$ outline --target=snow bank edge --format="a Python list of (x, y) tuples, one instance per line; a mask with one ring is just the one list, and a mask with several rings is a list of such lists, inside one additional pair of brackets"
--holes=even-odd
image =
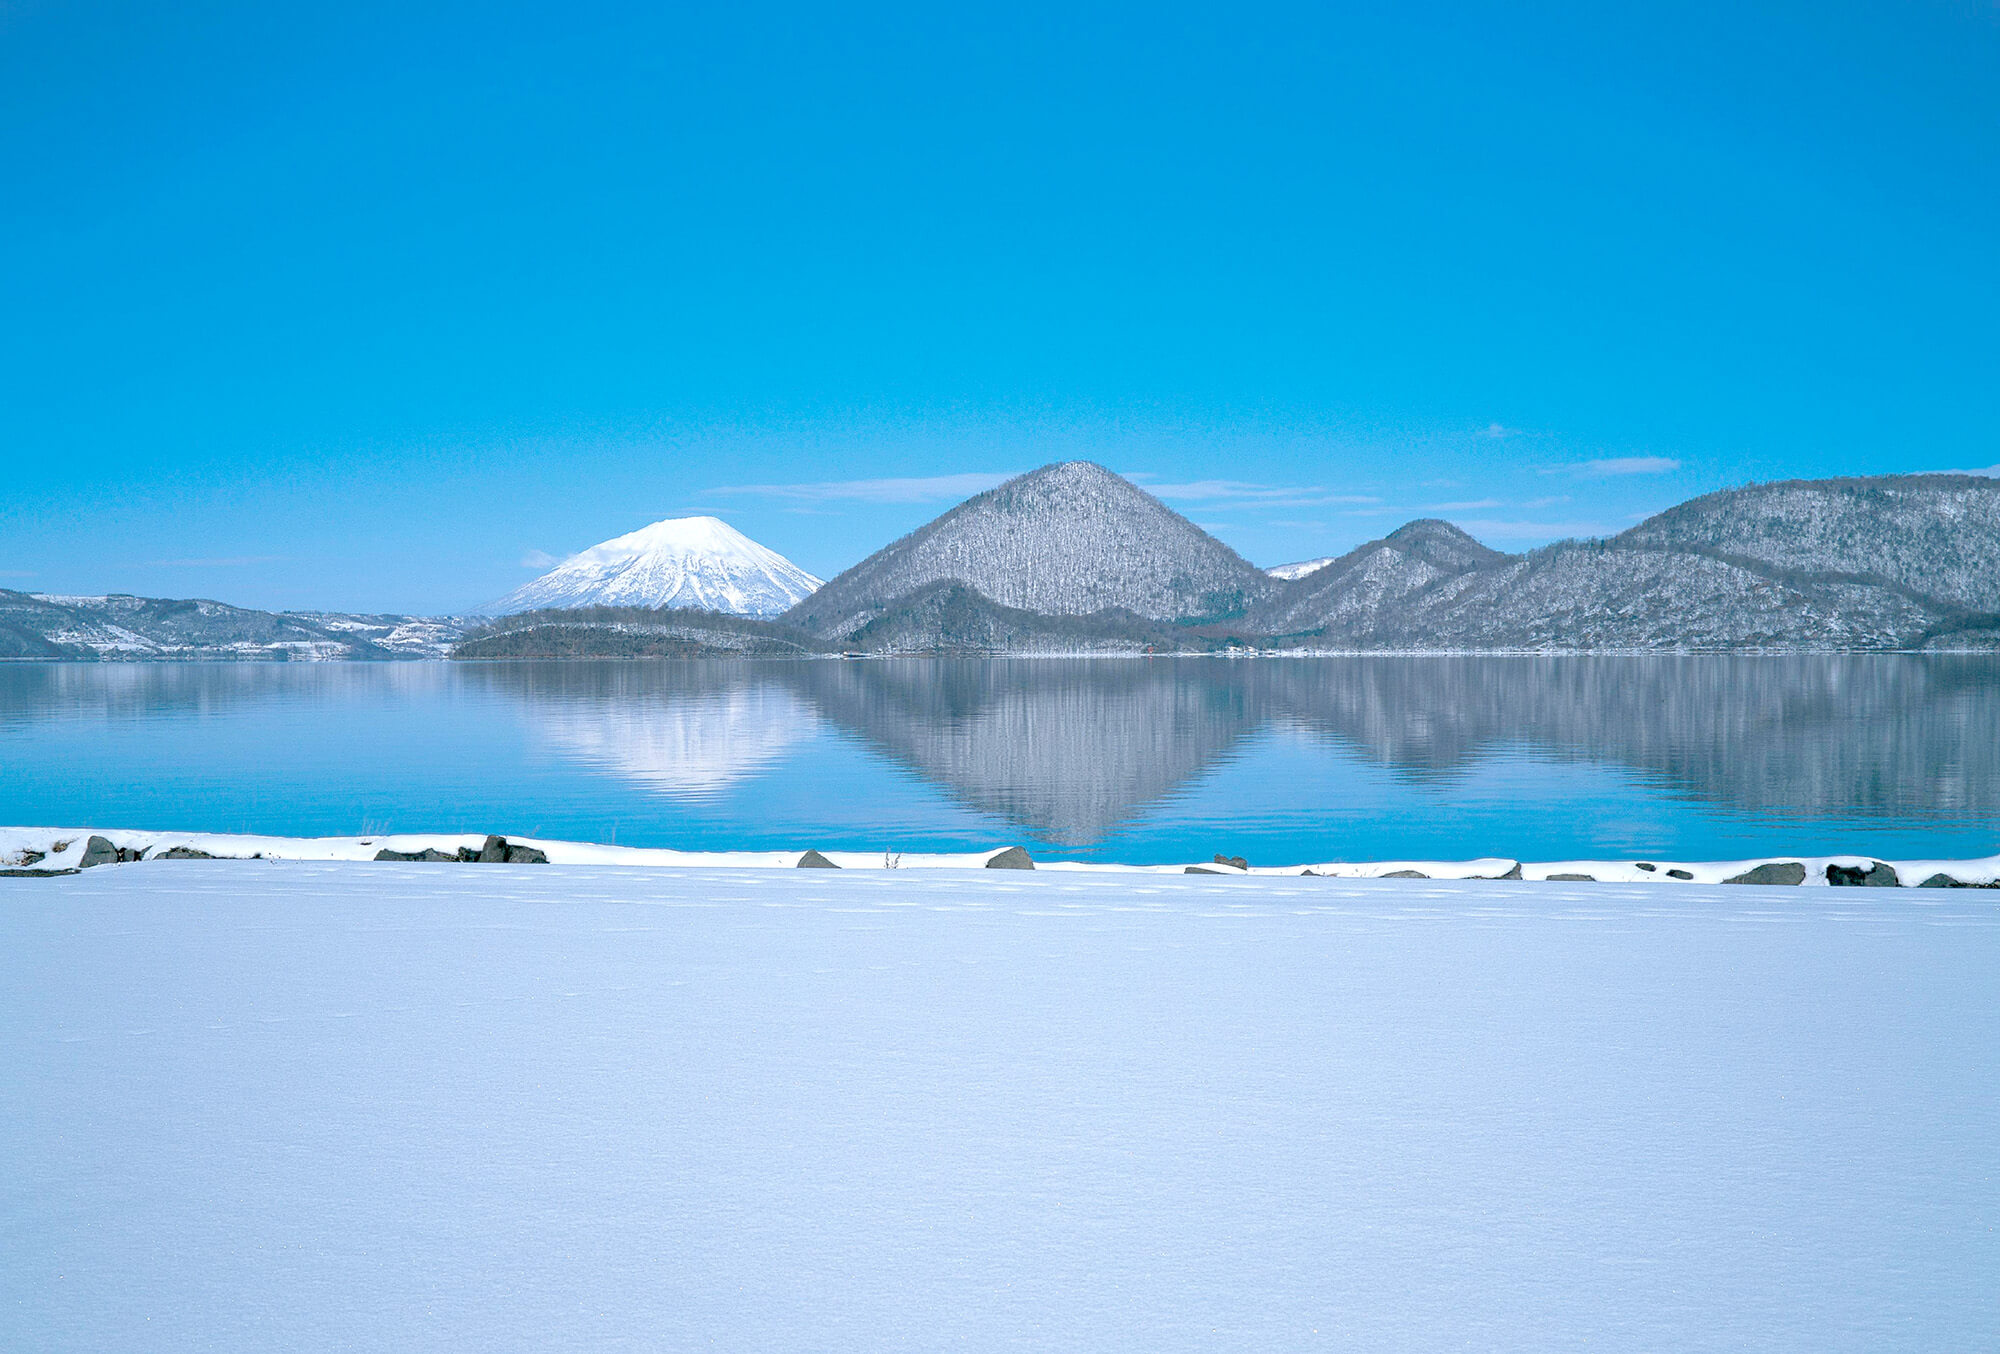
[[(1868, 855), (1770, 857), (1714, 862), (1570, 860), (1543, 863), (1512, 860), (1328, 862), (1292, 866), (1240, 868), (1225, 862), (1131, 865), (1035, 860), (1030, 868), (1074, 872), (1286, 876), (1633, 883), (1866, 884), (1911, 887), (2000, 887), (2000, 855), (1974, 860), (1883, 860)], [(0, 827), (0, 867), (12, 874), (51, 875), (80, 870), (91, 838), (107, 842), (125, 858), (155, 862), (175, 851), (220, 859), (374, 862), (383, 851), (412, 856), (430, 850), (455, 859), (462, 851), (476, 855), (489, 839), (482, 834), (411, 834), (312, 838), (80, 828)], [(887, 853), (828, 851), (688, 851), (512, 837), (505, 844), (538, 852), (551, 864), (661, 868), (793, 868), (817, 862), (845, 869), (978, 869), (1022, 863), (1026, 854), (1013, 846), (968, 853)]]

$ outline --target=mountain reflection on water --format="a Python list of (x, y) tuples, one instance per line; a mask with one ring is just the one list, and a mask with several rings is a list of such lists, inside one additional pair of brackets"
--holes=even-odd
[(499, 688), (515, 696), (538, 734), (557, 750), (580, 762), (610, 771), (660, 793), (682, 799), (703, 800), (750, 779), (814, 736), (821, 723), (812, 705), (783, 683), (764, 680), (741, 664), (705, 663), (646, 664), (593, 662), (471, 668), (476, 680), (498, 677)]
[(1268, 863), (1496, 854), (1546, 859), (1634, 852), (1710, 860), (1776, 852), (1867, 851), (1912, 857), (2000, 852), (2000, 657), (1929, 655), (1797, 657), (1373, 657), (1302, 659), (724, 661), (416, 664), (0, 664), (0, 822), (340, 835), (393, 831), (486, 831), (707, 848), (801, 845), (868, 850), (966, 850), (1007, 840), (1099, 860), (1176, 860), (1224, 851)]
[(888, 660), (788, 663), (495, 664), (464, 668), (467, 680), (513, 698), (526, 719), (560, 749), (668, 793), (689, 793), (742, 779), (805, 743), (822, 723), (857, 738), (966, 804), (1062, 845), (1092, 845), (1226, 762), (1256, 733), (1283, 730), (1378, 766), (1417, 786), (1451, 783), (1504, 751), (1624, 769), (1675, 795), (1734, 810), (1798, 817), (2000, 820), (2000, 663), (1988, 656), (1378, 657), (1254, 660)]

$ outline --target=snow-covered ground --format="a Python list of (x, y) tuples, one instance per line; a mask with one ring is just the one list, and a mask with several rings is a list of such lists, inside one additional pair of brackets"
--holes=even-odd
[(1179, 1349), (1938, 1350), (1999, 1344), (2000, 912), (1989, 893), (985, 871), (412, 867), (264, 861), (150, 861), (0, 886), (0, 1348), (28, 1350)]

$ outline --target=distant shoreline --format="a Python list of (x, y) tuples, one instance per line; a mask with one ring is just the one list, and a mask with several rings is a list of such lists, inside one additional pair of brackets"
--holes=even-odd
[(747, 654), (720, 652), (679, 655), (456, 656), (291, 658), (272, 655), (154, 654), (132, 657), (100, 656), (0, 656), (0, 665), (37, 666), (252, 665), (316, 667), (363, 666), (491, 665), (531, 663), (834, 662), (933, 660), (1214, 660), (1360, 658), (1594, 658), (2000, 657), (2000, 648), (1743, 648), (1619, 649), (1615, 648), (1483, 649), (1253, 649), (1146, 653), (1114, 650), (919, 650), (857, 653)]
[(1007, 846), (966, 853), (820, 851), (814, 848), (747, 851), (691, 851), (472, 833), (402, 834), (309, 838), (88, 828), (0, 827), (0, 875), (55, 878), (109, 865), (195, 860), (365, 864), (491, 864), (642, 868), (910, 870), (994, 869), (1153, 875), (1588, 883), (2000, 889), (2000, 855), (1966, 860), (1886, 860), (1866, 855), (1766, 856), (1731, 861), (1605, 860), (1528, 861), (1513, 859), (1342, 861), (1258, 867), (1240, 858), (1216, 856), (1207, 861), (1129, 864), (1034, 859), (1022, 846)]

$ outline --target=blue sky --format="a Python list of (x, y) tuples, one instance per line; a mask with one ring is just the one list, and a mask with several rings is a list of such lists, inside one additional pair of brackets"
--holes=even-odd
[(1992, 467), (2000, 454), (2000, 9), (1989, 3), (1305, 7), (871, 6), (115, 6), (0, 0), (0, 433), (11, 491), (0, 502), (0, 587), (214, 597), (256, 606), (444, 611), (498, 596), (552, 558), (664, 516), (707, 511), (828, 575), (1004, 473), (1083, 456), (1133, 475), (1263, 565), (1339, 551), (1419, 515), (1446, 515), (1502, 549), (1605, 531), (1702, 491), (1761, 478)]

